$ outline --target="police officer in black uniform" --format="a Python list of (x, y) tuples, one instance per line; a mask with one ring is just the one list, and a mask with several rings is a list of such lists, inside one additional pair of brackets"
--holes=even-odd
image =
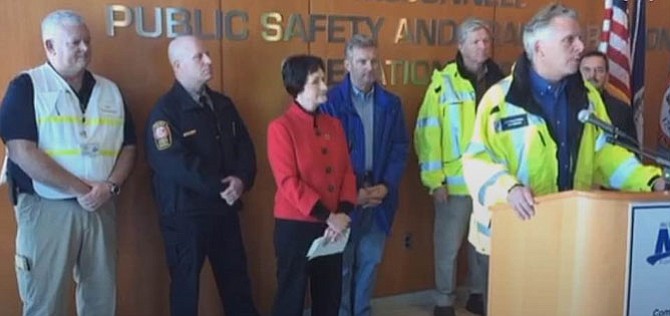
[(252, 187), (256, 171), (256, 165), (254, 148), (248, 133), (231, 100), (222, 94), (209, 89), (205, 83), (212, 77), (212, 62), (206, 49), (200, 40), (192, 36), (182, 36), (174, 39), (169, 45), (168, 54), (176, 79), (172, 88), (161, 97), (151, 112), (147, 126), (146, 141), (147, 157), (153, 173), (154, 195), (160, 209), (160, 222), (171, 280), (170, 293), (171, 315), (198, 315), (199, 276), (205, 257), (209, 258), (226, 315), (258, 315), (252, 300), (250, 281), (247, 274), (245, 248), (242, 241), (237, 211), (241, 208), (240, 195)]

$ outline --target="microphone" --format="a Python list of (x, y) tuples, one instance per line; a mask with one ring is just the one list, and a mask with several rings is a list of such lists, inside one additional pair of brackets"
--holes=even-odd
[(619, 134), (617, 128), (603, 121), (596, 116), (590, 111), (583, 109), (578, 114), (578, 120), (584, 124), (588, 123), (594, 125), (598, 127), (607, 133), (612, 134)]
[(588, 123), (596, 126), (601, 129), (605, 132), (612, 135), (616, 138), (620, 137), (625, 139), (633, 143), (633, 144), (637, 144), (637, 140), (626, 134), (618, 128), (600, 119), (590, 111), (585, 109), (578, 112), (578, 120), (584, 124)]

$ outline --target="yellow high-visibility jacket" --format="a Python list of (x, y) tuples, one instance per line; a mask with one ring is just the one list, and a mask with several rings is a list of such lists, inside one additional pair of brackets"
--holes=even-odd
[[(487, 207), (497, 203), (505, 203), (510, 188), (519, 183), (529, 188), (537, 196), (558, 192), (558, 150), (556, 142), (552, 137), (539, 105), (534, 100), (530, 89), (529, 64), (524, 54), (517, 63), (514, 73), (489, 89), (482, 99), (475, 121), (473, 137), (463, 157), (464, 176), (474, 204), (468, 239), (480, 253), (490, 254), (490, 212)], [(588, 83), (584, 83), (578, 73), (565, 79), (569, 106), (569, 130), (574, 136), (572, 161), (573, 190), (590, 190), (594, 185), (596, 171), (603, 175), (607, 186), (628, 191), (650, 191), (653, 180), (662, 174), (659, 168), (642, 165), (633, 154), (621, 147), (607, 143), (605, 134), (593, 125), (580, 123), (576, 116), (581, 109), (588, 109), (605, 122), (610, 121), (600, 95), (595, 88)]]
[[(414, 135), (415, 150), (419, 159), (421, 180), (431, 193), (437, 188), (446, 184), (450, 195), (469, 195), (462, 173), (461, 156), (467, 147), (472, 135), (477, 99), (476, 92), (471, 79), (466, 75), (460, 54), (458, 54), (455, 61), (450, 62), (441, 70), (434, 70), (431, 83), (426, 92), (418, 114)], [(504, 77), (496, 63), (490, 60), (486, 64), (487, 71), (484, 77), (486, 88)]]

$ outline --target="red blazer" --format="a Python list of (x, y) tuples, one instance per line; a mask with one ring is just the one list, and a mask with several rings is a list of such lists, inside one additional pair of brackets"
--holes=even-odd
[(349, 157), (347, 142), (340, 122), (335, 118), (318, 112), (314, 114), (307, 112), (294, 102), (284, 114), (270, 123), (268, 130), (268, 157), (277, 188), (274, 204), (274, 214), (276, 218), (314, 222), (320, 221), (310, 214), (318, 200), (322, 202), (330, 212), (339, 212), (338, 207), (339, 202), (348, 202), (355, 206), (357, 198), (355, 178)]

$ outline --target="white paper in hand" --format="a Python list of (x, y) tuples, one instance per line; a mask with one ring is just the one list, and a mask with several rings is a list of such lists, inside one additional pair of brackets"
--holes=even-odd
[(224, 198), (228, 205), (232, 206), (234, 204), (235, 200), (232, 195), (233, 194), (229, 194)]
[(348, 227), (336, 241), (329, 241), (326, 237), (322, 236), (314, 240), (307, 254), (307, 258), (310, 260), (317, 257), (335, 254), (343, 252), (348, 240), (350, 232), (350, 230)]

